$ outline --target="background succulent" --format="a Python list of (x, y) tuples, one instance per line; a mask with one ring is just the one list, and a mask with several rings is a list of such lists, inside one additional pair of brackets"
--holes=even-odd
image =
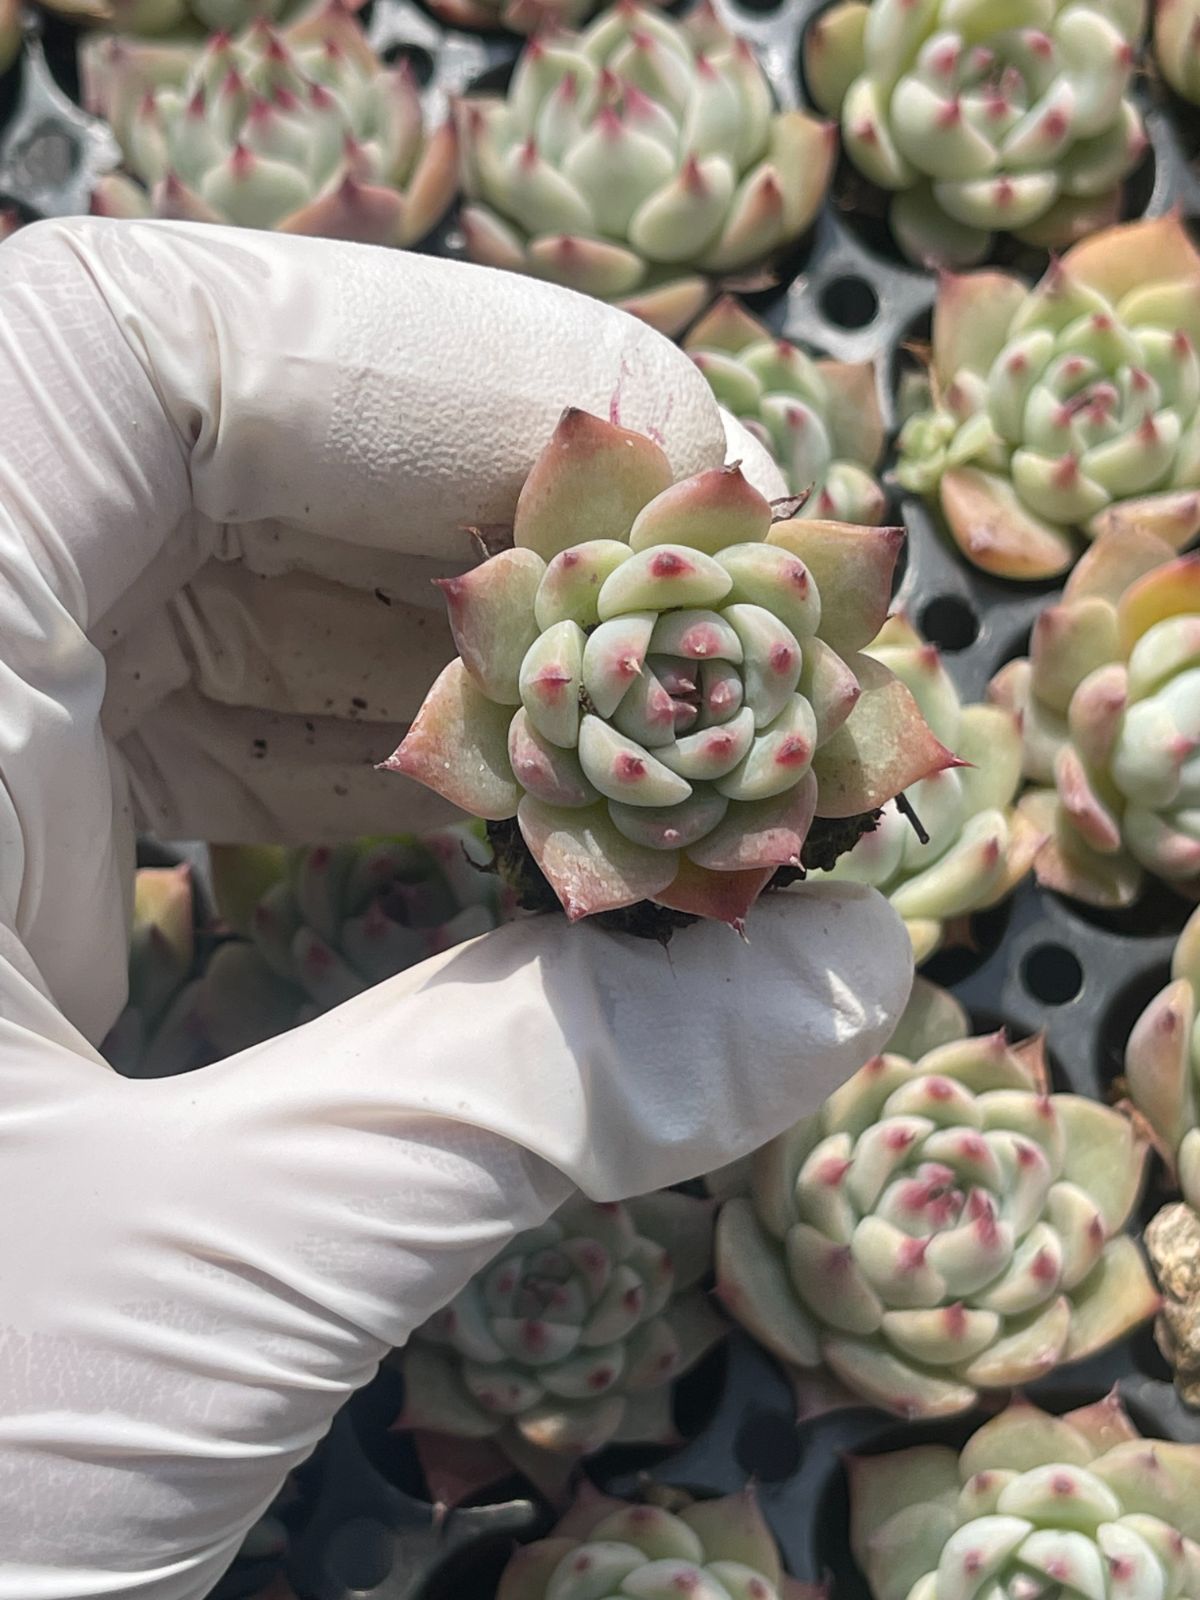
[(1200, 1211), (1200, 1029), (1196, 1028), (1200, 994), (1200, 910), (1189, 919), (1176, 944), (1171, 962), (1171, 982), (1152, 1000), (1135, 1025), (1125, 1051), (1125, 1079), (1131, 1099), (1151, 1128), (1164, 1158), (1192, 1208)]
[(222, 1055), (232, 1053), (305, 1021), (434, 954), (494, 928), (502, 916), (503, 900), (499, 878), (484, 869), (492, 857), (477, 825), (463, 825), (424, 835), (291, 850), (214, 845), (211, 850), (217, 906), (229, 925), (244, 937), (219, 946), (207, 965), (203, 1000), (207, 1031)]
[(693, 1595), (705, 1600), (817, 1600), (819, 1587), (796, 1582), (783, 1572), (778, 1548), (750, 1490), (716, 1499), (693, 1501), (684, 1492), (653, 1488), (653, 1503), (629, 1503), (598, 1492), (584, 1481), (574, 1504), (549, 1537), (516, 1551), (502, 1577), (495, 1600), (593, 1600), (598, 1595), (660, 1596)]
[(1088, 551), (1065, 588), (1063, 600), (1039, 614), (1032, 632), (1029, 657), (1012, 661), (994, 678), (990, 692), (995, 701), (1017, 711), (1022, 720), (1024, 770), (1038, 787), (1023, 798), (1020, 807), (1045, 837), (1034, 863), (1041, 884), (1098, 906), (1124, 906), (1138, 897), (1147, 870), (1190, 897), (1200, 893), (1200, 652), (1200, 555), (1177, 556), (1155, 535), (1130, 529), (1109, 534)]
[(712, 1265), (712, 1202), (664, 1191), (622, 1204), (598, 1205), (576, 1196), (544, 1225), (517, 1237), (445, 1308), (416, 1333), (400, 1357), (405, 1380), (405, 1407), (399, 1426), (497, 1442), (519, 1463), (542, 1452), (575, 1459), (613, 1443), (664, 1443), (675, 1439), (671, 1385), (720, 1341), (726, 1326), (698, 1284)]
[(1076, 556), (1079, 534), (1092, 538), (1112, 528), (1144, 527), (1181, 549), (1200, 529), (1200, 258), (1177, 214), (1103, 231), (1068, 251), (1031, 292), (1009, 275), (985, 271), (943, 279), (934, 318), (928, 405), (910, 418), (901, 432), (896, 477), (903, 486), (937, 503), (960, 550), (982, 569), (1010, 578), (1047, 578), (1066, 571)]
[(769, 86), (749, 45), (731, 34), (704, 3), (680, 22), (628, 1), (607, 10), (581, 34), (558, 33), (530, 44), (520, 58), (507, 97), (472, 97), (461, 106), (464, 187), (469, 200), (461, 219), (468, 249), (476, 261), (534, 274), (620, 304), (670, 334), (684, 327), (712, 295), (711, 281), (761, 266), (808, 229), (824, 196), (834, 155), (834, 130), (800, 111), (775, 112)]
[(428, 0), (431, 10), (451, 26), (474, 29), (504, 29), (521, 34), (549, 33), (559, 29), (578, 28), (597, 8), (597, 0)]
[[(238, 33), (260, 19), (273, 23), (281, 23), (313, 9), (314, 0), (82, 0), (82, 4), (115, 33), (126, 36), (169, 37), (180, 40), (199, 39), (210, 33)], [(68, 9), (63, 0), (50, 0), (53, 9)], [(70, 0), (69, 10), (81, 10), (81, 0)]]
[(117, 173), (99, 180), (93, 209), (112, 216), (160, 216), (404, 246), (415, 243), (441, 219), (456, 191), (457, 138), (451, 121), (425, 139), (418, 88), (409, 66), (384, 67), (350, 11), (338, 0), (332, 3), (280, 33), (262, 21), (235, 38), (216, 34), (194, 60), (170, 47), (134, 46), (123, 40), (96, 41), (86, 71), (89, 103), (114, 125), (131, 178)]
[(126, 1005), (101, 1047), (106, 1060), (127, 1076), (158, 1078), (212, 1062), (216, 1055), (201, 1023), (199, 1005), (203, 959), (199, 953), (197, 935), (204, 920), (194, 895), (191, 868), (183, 864), (168, 868), (142, 868), (137, 872), (129, 960), (129, 993)]
[(1147, 147), (1140, 116), (1129, 94), (1137, 43), (1145, 26), (1144, 0), (1004, 0), (972, 12), (949, 0), (913, 5), (910, 0), (844, 0), (813, 20), (805, 39), (805, 72), (814, 101), (828, 114), (840, 118), (845, 153), (870, 181), (893, 193), (889, 224), (900, 247), (915, 261), (943, 266), (975, 264), (986, 255), (998, 231), (1044, 247), (1060, 247), (1117, 218), (1121, 184)]
[(878, 662), (857, 653), (872, 637), (885, 613), (900, 534), (818, 521), (772, 522), (772, 508), (735, 467), (710, 470), (673, 485), (667, 457), (651, 440), (578, 411), (567, 411), (524, 485), (516, 511), (513, 547), (444, 587), (459, 657), (441, 673), (388, 767), (425, 783), (461, 808), (497, 822), (516, 816), (525, 844), (571, 919), (642, 902), (738, 923), (780, 865), (798, 866), (815, 818), (854, 819), (954, 759), (931, 734), (907, 688)]
[(963, 706), (936, 647), (926, 644), (903, 615), (890, 617), (866, 653), (883, 663), (907, 685), (935, 736), (969, 765), (934, 773), (907, 789), (905, 799), (929, 839), (925, 843), (895, 800), (888, 802), (875, 829), (862, 837), (829, 871), (812, 876), (867, 883), (884, 893), (906, 922), (919, 964), (940, 946), (948, 921), (991, 907), (1011, 891), (1030, 868), (1042, 839), (1030, 819), (1012, 808), (1021, 779), (1021, 737), (1015, 713), (988, 703)]
[(951, 1414), (973, 1406), (981, 1390), (1018, 1386), (1105, 1346), (1154, 1313), (1157, 1300), (1136, 1244), (1121, 1232), (1139, 1192), (1145, 1152), (1126, 1117), (1076, 1095), (1050, 1094), (1041, 1054), (1034, 1045), (1013, 1050), (999, 1034), (943, 1044), (915, 1062), (890, 1053), (872, 1060), (828, 1099), (820, 1112), (761, 1150), (752, 1162), (752, 1196), (726, 1202), (717, 1224), (718, 1293), (725, 1307), (780, 1359), (802, 1369), (824, 1363), (851, 1392), (907, 1418)]
[(1018, 1401), (973, 1433), (960, 1454), (943, 1445), (924, 1445), (849, 1461), (852, 1549), (876, 1600), (949, 1600), (979, 1593), (999, 1597), (1087, 1595), (1099, 1600), (1194, 1597), (1200, 1586), (1200, 1446), (1142, 1438), (1114, 1396), (1057, 1418)]
[(1158, 0), (1154, 26), (1154, 46), (1156, 58), (1163, 77), (1176, 93), (1195, 104), (1200, 105), (1200, 0)]
[(883, 451), (885, 431), (877, 396), (873, 363), (814, 360), (794, 344), (776, 337), (732, 298), (725, 295), (690, 331), (684, 344), (720, 402), (761, 441), (781, 467), (792, 493), (811, 492), (798, 515), (864, 524), (881, 522), (887, 499), (874, 474)]

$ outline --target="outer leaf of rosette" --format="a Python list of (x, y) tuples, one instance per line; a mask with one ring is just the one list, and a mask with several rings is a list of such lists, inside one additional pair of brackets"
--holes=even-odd
[(658, 895), (677, 877), (679, 859), (675, 851), (650, 849), (627, 840), (613, 824), (604, 804), (571, 811), (550, 807), (528, 795), (520, 801), (518, 819), (523, 838), (558, 897), (569, 919), (575, 921), (602, 911), (618, 909)]
[(846, 721), (817, 751), (812, 764), (819, 784), (818, 815), (845, 818), (873, 810), (923, 777), (957, 764), (956, 757), (935, 738), (925, 722), (910, 691), (890, 671), (867, 655), (857, 654), (847, 662), (863, 691)]
[(609, 539), (625, 541), (640, 510), (671, 485), (672, 473), (665, 453), (645, 435), (620, 427), (573, 407), (567, 409), (531, 470), (519, 497), (514, 522), (514, 545), (534, 550), (547, 561), (562, 551), (590, 540)]
[(794, 519), (773, 525), (767, 542), (800, 558), (818, 588), (821, 604), (820, 637), (837, 652), (844, 656), (868, 646), (884, 623), (890, 603), (893, 573), (904, 539), (904, 529), (848, 525), (817, 520)]
[(507, 743), (512, 710), (498, 705), (482, 693), (460, 659), (455, 659), (440, 673), (398, 750), (382, 766), (418, 780), (463, 810), (490, 820), (504, 820), (516, 814), (520, 793), (509, 761)]

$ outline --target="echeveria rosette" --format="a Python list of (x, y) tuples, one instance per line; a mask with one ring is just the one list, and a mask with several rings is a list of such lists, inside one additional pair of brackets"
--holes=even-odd
[(1196, 105), (1200, 105), (1200, 0), (1158, 0), (1154, 25), (1154, 49), (1159, 68), (1163, 77), (1176, 94)]
[(902, 614), (890, 617), (866, 653), (889, 668), (907, 685), (933, 734), (969, 765), (934, 773), (907, 789), (905, 798), (929, 839), (923, 840), (894, 800), (886, 805), (877, 827), (865, 835), (827, 871), (812, 877), (866, 883), (885, 894), (906, 923), (919, 964), (939, 949), (948, 923), (999, 903), (1029, 871), (1042, 840), (1032, 821), (1012, 806), (1021, 782), (1022, 750), (1018, 718), (1013, 711), (990, 704), (963, 705), (935, 647), (926, 643)]
[(799, 868), (814, 819), (856, 819), (882, 805), (904, 786), (956, 761), (929, 731), (908, 689), (879, 663), (861, 653), (885, 616), (900, 533), (813, 520), (772, 521), (772, 508), (735, 467), (714, 469), (674, 484), (667, 457), (650, 439), (571, 409), (532, 469), (517, 503), (513, 547), (444, 586), (459, 657), (440, 674), (388, 768), (418, 779), (466, 811), (498, 823), (516, 817), (526, 846), (571, 920), (649, 901), (667, 909), (739, 923), (779, 867)]
[(1034, 863), (1042, 885), (1100, 907), (1122, 907), (1136, 900), (1148, 871), (1187, 897), (1200, 897), (1200, 554), (1176, 557), (1157, 536), (1131, 529), (1098, 540), (1075, 569), (1059, 603), (1040, 613), (1031, 635), (1030, 656), (1012, 661), (994, 678), (989, 694), (1021, 716), (1024, 772), (1035, 786), (1020, 801), (1021, 808), (1045, 836)]
[(1006, 273), (981, 272), (943, 278), (934, 317), (928, 405), (907, 421), (899, 438), (898, 482), (939, 506), (956, 544), (974, 565), (1006, 578), (1042, 579), (1060, 575), (1074, 562), (1081, 542), (1113, 529), (1148, 528), (1179, 550), (1200, 530), (1200, 258), (1177, 214), (1103, 231), (1068, 251), (1032, 291)]
[(653, 1488), (654, 1503), (631, 1503), (601, 1493), (584, 1480), (572, 1507), (547, 1538), (517, 1550), (501, 1577), (495, 1600), (621, 1600), (638, 1595), (646, 1600), (693, 1596), (695, 1600), (820, 1600), (823, 1589), (791, 1578), (783, 1571), (778, 1546), (759, 1509), (754, 1491), (695, 1502), (683, 1491)]
[(728, 1201), (717, 1225), (718, 1293), (727, 1310), (780, 1359), (799, 1370), (825, 1365), (852, 1394), (909, 1418), (954, 1414), (974, 1406), (981, 1391), (1018, 1386), (1101, 1349), (1153, 1314), (1158, 1302), (1136, 1244), (1122, 1232), (1139, 1192), (1146, 1150), (1126, 1117), (1089, 1099), (1051, 1092), (1037, 1047), (1011, 1048), (999, 1034), (947, 1043), (914, 1061), (890, 1053), (873, 1059), (827, 1100), (820, 1113), (769, 1144), (753, 1159), (751, 1197)]
[(766, 267), (809, 228), (823, 199), (833, 162), (837, 134), (830, 126), (798, 110), (776, 112), (766, 79), (749, 44), (729, 33), (710, 6), (701, 5), (680, 22), (627, 0), (620, 0), (580, 34), (561, 32), (529, 43), (518, 63), (507, 97), (471, 97), (460, 108), (465, 193), (462, 226), (469, 254), (482, 263), (538, 276), (621, 305), (669, 334), (681, 330), (712, 296), (714, 281)]
[(815, 360), (787, 339), (780, 339), (732, 298), (724, 295), (692, 328), (683, 344), (720, 402), (756, 436), (780, 466), (792, 492), (808, 496), (797, 515), (861, 524), (880, 524), (887, 499), (875, 475), (883, 450), (885, 430), (877, 395), (873, 363)]
[(1137, 43), (1145, 27), (1144, 0), (997, 0), (966, 6), (955, 0), (844, 0), (813, 20), (805, 39), (805, 72), (814, 101), (829, 115), (839, 118), (846, 155), (871, 182), (892, 193), (889, 225), (908, 257), (927, 266), (971, 266), (985, 257), (998, 234), (1011, 234), (1041, 248), (1058, 248), (1118, 219), (1122, 182), (1139, 162), (1148, 142), (1130, 90)]
[(672, 1416), (672, 1385), (721, 1340), (727, 1327), (699, 1283), (712, 1266), (712, 1202), (670, 1191), (618, 1204), (597, 1204), (576, 1196), (543, 1225), (518, 1236), (451, 1301), (415, 1334), (399, 1358), (405, 1378), (405, 1410), (396, 1425), (431, 1433), (494, 1441), (519, 1464), (545, 1454), (574, 1461), (613, 1443), (668, 1443), (677, 1438)]
[(119, 39), (97, 41), (86, 74), (88, 100), (115, 128), (129, 176), (116, 174), (100, 179), (92, 205), (102, 214), (223, 223), (384, 245), (411, 246), (437, 225), (457, 188), (457, 136), (452, 120), (425, 135), (418, 85), (407, 63), (387, 68), (373, 52), (353, 14), (338, 0), (333, 3), (282, 32), (261, 21), (239, 36), (214, 35), (195, 59), (170, 48), (134, 47)]
[(213, 846), (211, 853), (217, 909), (239, 938), (220, 945), (207, 964), (200, 1004), (205, 1030), (222, 1054), (230, 1054), (300, 1024), (434, 954), (493, 929), (501, 919), (505, 903), (499, 879), (488, 869), (492, 855), (477, 824), (451, 827), (427, 835), (298, 848)]
[(1091, 1600), (1198, 1600), (1200, 1588), (1200, 1446), (1141, 1437), (1115, 1395), (1059, 1417), (1019, 1400), (971, 1434), (960, 1453), (943, 1445), (926, 1445), (849, 1459), (852, 1551), (875, 1600), (1030, 1600), (1082, 1595)]

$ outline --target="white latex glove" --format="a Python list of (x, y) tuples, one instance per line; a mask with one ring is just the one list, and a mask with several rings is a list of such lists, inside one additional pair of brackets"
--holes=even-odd
[(392, 748), (448, 647), (427, 577), (469, 554), (459, 525), (510, 517), (521, 479), (568, 401), (658, 434), (681, 475), (721, 459), (722, 425), (700, 377), (668, 343), (615, 311), (530, 281), (361, 247), (181, 225), (78, 220), (30, 227), (0, 249), (0, 1216), (0, 1596), (10, 1600), (131, 1595), (169, 1600), (206, 1594), (289, 1469), (308, 1454), (346, 1394), (516, 1231), (539, 1222), (577, 1185), (599, 1200), (645, 1191), (730, 1161), (802, 1114), (882, 1044), (908, 990), (909, 941), (883, 900), (854, 886), (773, 897), (751, 916), (748, 945), (713, 924), (683, 931), (669, 949), (553, 919), (526, 922), (440, 956), (301, 1029), (198, 1074), (150, 1082), (117, 1078), (92, 1049), (123, 1001), (128, 877), (134, 824), (171, 836), (302, 839), (414, 825), (425, 799), (370, 764)]

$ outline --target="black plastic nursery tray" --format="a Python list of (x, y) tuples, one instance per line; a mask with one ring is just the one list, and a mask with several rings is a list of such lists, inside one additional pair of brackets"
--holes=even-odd
[[(292, 1523), (291, 1584), (304, 1600), (489, 1600), (514, 1542), (543, 1534), (555, 1519), (551, 1507), (516, 1481), (486, 1500), (447, 1512), (430, 1504), (411, 1444), (388, 1430), (400, 1404), (398, 1376), (387, 1369), (345, 1408), (301, 1479)], [(838, 1600), (865, 1600), (865, 1584), (848, 1556), (846, 1493), (838, 1455), (937, 1438), (958, 1443), (980, 1419), (979, 1413), (935, 1426), (909, 1426), (864, 1407), (797, 1420), (792, 1385), (773, 1361), (737, 1332), (683, 1389), (680, 1423), (688, 1442), (672, 1453), (612, 1451), (587, 1464), (594, 1481), (616, 1492), (636, 1492), (641, 1475), (703, 1494), (731, 1492), (753, 1478), (792, 1573), (802, 1579), (830, 1578)], [(1111, 1099), (1129, 1031), (1143, 1006), (1166, 980), (1171, 948), (1190, 908), (1161, 889), (1121, 913), (1095, 913), (1026, 884), (1006, 905), (973, 920), (972, 941), (936, 956), (924, 973), (954, 989), (981, 1031), (1004, 1025), (1018, 1038), (1044, 1029), (1055, 1087)], [(751, 307), (777, 332), (830, 356), (874, 362), (885, 417), (894, 422), (896, 387), (913, 345), (927, 337), (936, 281), (904, 262), (849, 171), (841, 170), (826, 207), (780, 288), (748, 296)], [(994, 670), (1024, 648), (1032, 621), (1057, 590), (986, 577), (968, 566), (915, 499), (894, 502), (911, 535), (896, 599), (942, 651), (964, 697), (980, 699)], [(113, 157), (104, 132), (80, 117), (64, 96), (75, 91), (70, 29), (51, 21), (46, 32), (47, 71), (36, 43), (25, 60), (23, 84), (0, 82), (0, 203), (16, 201), (28, 215), (83, 211), (90, 175)], [(451, 94), (504, 83), (520, 44), (507, 36), (456, 33), (409, 0), (375, 0), (364, 14), (376, 47), (411, 59), (436, 114)], [(1200, 1416), (1181, 1405), (1148, 1328), (1128, 1342), (1029, 1391), (1052, 1410), (1099, 1397), (1115, 1383), (1142, 1431), (1200, 1443)], [(1200, 230), (1200, 113), (1175, 101), (1147, 74), (1137, 85), (1151, 146), (1128, 186), (1128, 216), (1159, 215), (1176, 206)], [(750, 8), (718, 0), (719, 9), (758, 49), (783, 105), (802, 103), (801, 42), (820, 0)], [(239, 1562), (217, 1592), (225, 1600), (255, 1592), (271, 1565)], [(437, 253), (462, 254), (453, 216), (432, 242)], [(1145, 1222), (1166, 1195), (1154, 1170), (1141, 1216)], [(1019, 251), (1007, 263), (1036, 276), (1046, 257)]]

